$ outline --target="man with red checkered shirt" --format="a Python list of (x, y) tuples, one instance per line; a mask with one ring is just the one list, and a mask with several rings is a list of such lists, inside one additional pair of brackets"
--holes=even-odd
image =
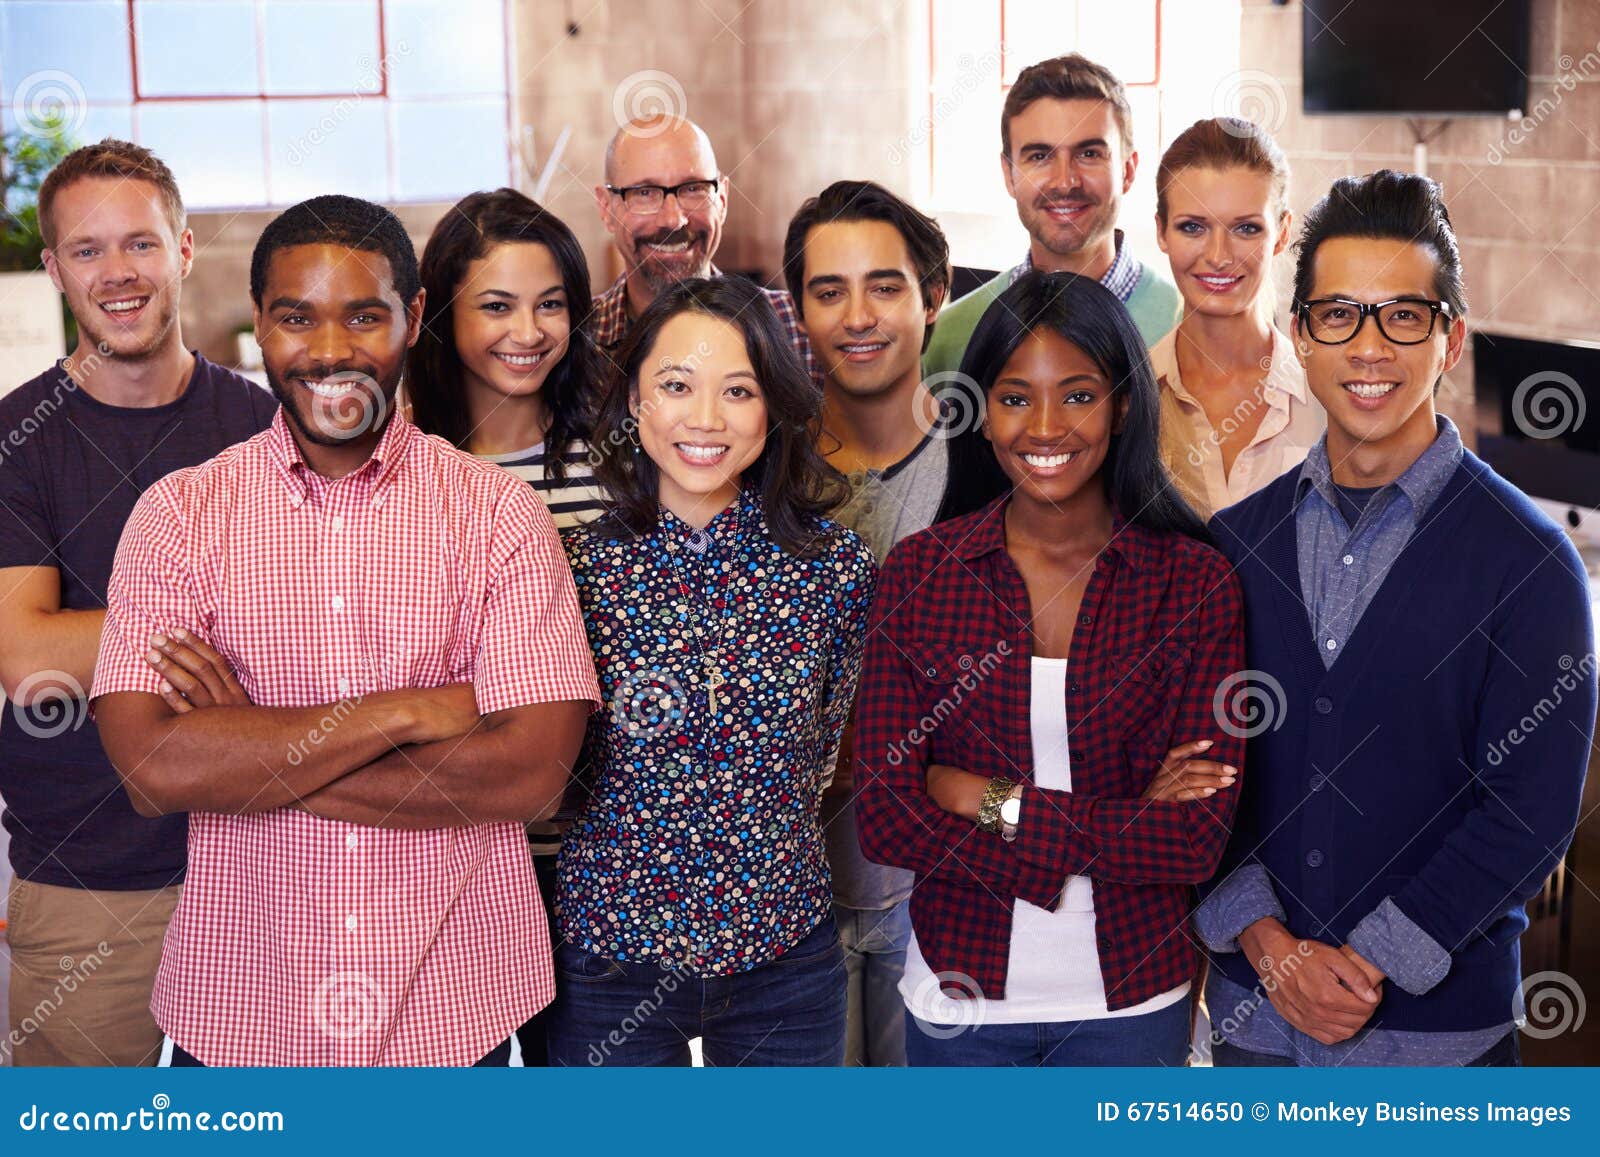
[(251, 265), (256, 331), (280, 410), (270, 429), (201, 465), (166, 476), (137, 502), (118, 549), (92, 695), (104, 746), (141, 814), (191, 813), (189, 881), (167, 935), (151, 1008), (174, 1043), (173, 1064), (454, 1065), (505, 1063), (510, 1033), (552, 997), (551, 947), (521, 825), (555, 810), (598, 691), (570, 575), (548, 511), (513, 477), (416, 430), (393, 406), (406, 350), (418, 335), (423, 303), (413, 246), (393, 213), (355, 198), (326, 196), (290, 208), (263, 231)]

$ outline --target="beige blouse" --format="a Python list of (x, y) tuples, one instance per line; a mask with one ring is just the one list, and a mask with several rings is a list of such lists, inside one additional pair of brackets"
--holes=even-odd
[[(1160, 392), (1160, 443), (1162, 459), (1185, 498), (1204, 519), (1250, 495), (1286, 471), (1299, 465), (1326, 429), (1326, 413), (1312, 397), (1288, 336), (1274, 327), (1270, 369), (1263, 372), (1260, 390), (1245, 402), (1215, 430), (1202, 407), (1180, 380), (1175, 347), (1177, 331), (1170, 332), (1149, 353)], [(1248, 446), (1237, 455), (1230, 472), (1224, 475), (1221, 444), (1229, 431), (1228, 422), (1243, 424), (1253, 418), (1253, 407), (1268, 407)]]

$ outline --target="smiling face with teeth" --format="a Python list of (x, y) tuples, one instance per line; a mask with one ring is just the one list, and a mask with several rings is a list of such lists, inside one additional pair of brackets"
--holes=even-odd
[(1115, 227), (1123, 195), (1132, 187), (1139, 156), (1123, 142), (1112, 103), (1096, 99), (1061, 99), (1046, 97), (1032, 102), (1009, 120), (1011, 155), (1002, 158), (1002, 172), (1007, 191), (1016, 200), (1019, 218), (1031, 236), (1033, 264), (1042, 270), (1078, 272), (1093, 277), (1103, 276), (1115, 256)]
[[(1310, 389), (1328, 413), (1327, 448), (1335, 482), (1345, 486), (1380, 486), (1399, 476), (1437, 437), (1434, 392), (1442, 376), (1459, 362), (1465, 337), (1465, 319), (1438, 320), (1429, 339), (1417, 345), (1396, 344), (1386, 339), (1370, 316), (1348, 343), (1329, 345), (1310, 340), (1297, 316), (1291, 325), (1294, 343)], [(1436, 296), (1437, 259), (1429, 246), (1395, 239), (1340, 236), (1320, 242), (1313, 254), (1311, 300), (1334, 296), (1367, 303), (1407, 297), (1431, 299)]]
[(64, 295), (80, 330), (76, 360), (80, 365), (97, 350), (126, 361), (143, 361), (182, 346), (179, 319), (180, 285), (192, 266), (193, 238), (188, 229), (176, 233), (157, 187), (147, 180), (87, 176), (61, 188), (50, 207), (58, 241), (44, 256), (45, 268)]
[(1234, 316), (1255, 309), (1263, 296), (1270, 259), (1282, 251), (1289, 241), (1290, 213), (1276, 203), (1272, 174), (1240, 166), (1221, 168), (1190, 166), (1173, 172), (1166, 190), (1166, 220), (1157, 219), (1157, 245), (1168, 255), (1176, 283), (1184, 299), (1186, 314), (1200, 314), (1213, 317)]
[(1102, 506), (1108, 501), (1100, 475), (1125, 408), (1099, 365), (1076, 345), (1049, 327), (1032, 331), (1011, 355), (986, 393), (983, 429), (1001, 468), (1013, 486), (1013, 499), (1054, 508)]
[[(474, 430), (491, 424), (536, 426), (540, 438), (549, 427), (549, 415), (539, 396), (550, 374), (567, 352), (572, 324), (561, 268), (548, 247), (538, 243), (508, 243), (495, 246), (481, 258), (471, 262), (456, 290), (451, 309), (454, 346), (464, 369), (464, 385), (469, 416)], [(524, 423), (521, 416), (526, 409), (534, 420)], [(533, 445), (525, 437), (520, 445)]]
[[(721, 181), (717, 192), (704, 206), (686, 211), (674, 196), (668, 196), (656, 213), (635, 213), (625, 205), (623, 198), (599, 184), (594, 191), (601, 217), (622, 258), (629, 280), (629, 302), (636, 316), (666, 286), (689, 278), (709, 276), (711, 262), (718, 248), (727, 211), (727, 184)], [(707, 134), (691, 122), (682, 119), (668, 122), (651, 121), (625, 126), (617, 132), (607, 157), (605, 182), (619, 189), (648, 183), (668, 188), (693, 180), (713, 181), (720, 175)]]
[(631, 390), (630, 411), (636, 421), (640, 447), (659, 470), (659, 503), (692, 526), (704, 526), (731, 503), (739, 492), (743, 472), (759, 459), (767, 441), (768, 419), (763, 393), (740, 330), (724, 319), (695, 310), (674, 315), (660, 327)]
[(904, 413), (913, 412), (909, 394), (921, 384), (921, 357), (925, 333), (937, 314), (941, 300), (923, 301), (916, 268), (901, 232), (891, 223), (878, 220), (829, 221), (811, 228), (806, 234), (800, 311), (812, 348), (824, 371), (826, 392), (862, 400), (895, 394), (905, 400)]
[(382, 436), (399, 384), (406, 352), (418, 336), (424, 299), (422, 290), (409, 305), (399, 297), (386, 256), (377, 252), (321, 243), (286, 246), (271, 253), (261, 300), (255, 311), (255, 328), (269, 382), (309, 466), (327, 477), (339, 477), (363, 465)]

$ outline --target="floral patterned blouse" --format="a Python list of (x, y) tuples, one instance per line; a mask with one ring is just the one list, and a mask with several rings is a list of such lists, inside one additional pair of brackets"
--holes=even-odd
[(566, 544), (604, 701), (592, 722), (585, 751), (582, 807), (563, 844), (559, 865), (559, 918), (563, 933), (576, 947), (614, 959), (658, 964), (702, 976), (734, 974), (774, 960), (816, 928), (833, 901), (819, 816), (820, 797), (832, 771), (859, 674), (876, 568), (867, 546), (851, 531), (828, 522), (832, 543), (810, 560), (788, 554), (769, 535), (756, 493), (748, 491), (700, 532), (663, 509), (657, 530), (639, 539), (610, 541), (586, 527), (569, 534)]

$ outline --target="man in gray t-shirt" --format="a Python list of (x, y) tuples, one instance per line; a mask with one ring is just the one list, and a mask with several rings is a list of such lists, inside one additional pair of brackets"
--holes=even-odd
[[(938, 225), (878, 184), (842, 180), (803, 205), (789, 226), (784, 253), (784, 273), (824, 379), (824, 414), (819, 449), (851, 482), (851, 496), (834, 516), (861, 535), (881, 563), (896, 542), (929, 526), (937, 516), (949, 483), (948, 431), (932, 393), (922, 382), (920, 362), (933, 321), (948, 291), (948, 247)], [(905, 1065), (906, 1013), (898, 989), (911, 932), (908, 903), (915, 881), (914, 873), (873, 863), (862, 855), (857, 838), (851, 751), (852, 728), (848, 728), (832, 786), (823, 798), (822, 813), (835, 896), (835, 913), (848, 974), (847, 1065)]]

